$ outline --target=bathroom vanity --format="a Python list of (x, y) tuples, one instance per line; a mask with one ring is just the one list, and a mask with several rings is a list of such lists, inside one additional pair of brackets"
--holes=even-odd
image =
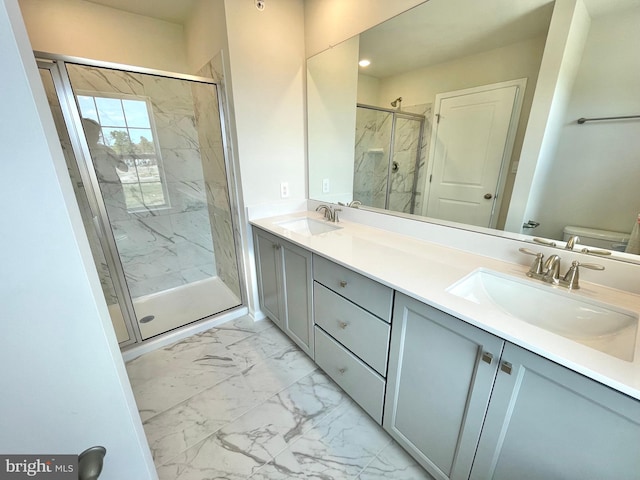
[[(252, 221), (262, 310), (311, 356), (319, 366), (430, 473), (437, 479), (640, 478), (640, 354), (638, 350), (638, 295), (587, 283), (581, 291), (568, 293), (526, 278), (527, 267), (446, 247), (346, 220), (323, 228), (313, 226), (320, 216), (308, 212)], [(528, 318), (506, 300), (503, 305), (479, 297), (491, 288), (476, 281), (490, 281), (493, 274), (506, 283), (501, 292), (532, 292), (530, 310), (538, 314)], [(595, 331), (590, 324), (565, 322), (546, 313), (543, 302), (568, 315), (573, 301), (593, 312), (603, 307), (604, 319)], [(286, 260), (291, 251), (299, 261)], [(535, 323), (537, 316), (548, 321)]]

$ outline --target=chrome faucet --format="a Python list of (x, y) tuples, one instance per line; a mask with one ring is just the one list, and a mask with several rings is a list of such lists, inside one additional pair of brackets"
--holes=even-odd
[(324, 211), (324, 216), (325, 220), (336, 223), (338, 223), (339, 219), (338, 212), (343, 211), (338, 208), (333, 208), (330, 206), (324, 204), (320, 204), (316, 209), (316, 211)]
[(573, 250), (575, 246), (575, 244), (579, 242), (580, 240), (580, 238), (576, 235), (574, 235), (569, 238), (565, 246), (565, 249), (569, 250)]
[(544, 282), (567, 288), (569, 290), (576, 290), (580, 288), (579, 283), (579, 268), (580, 266), (594, 270), (605, 270), (604, 266), (598, 264), (584, 263), (573, 261), (571, 266), (564, 276), (560, 279), (560, 256), (553, 254), (543, 263), (544, 255), (539, 252), (534, 252), (525, 248), (520, 248), (519, 251), (536, 257), (534, 261), (526, 275), (529, 277), (541, 280)]
[(363, 204), (358, 200), (354, 200), (348, 203), (338, 202), (339, 205), (354, 208), (358, 208)]
[(551, 255), (545, 262), (543, 268), (543, 272), (542, 281), (556, 285), (560, 283), (560, 257), (557, 255)]

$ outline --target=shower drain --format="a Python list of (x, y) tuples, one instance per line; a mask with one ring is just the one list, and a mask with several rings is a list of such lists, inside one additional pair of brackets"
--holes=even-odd
[(156, 317), (153, 315), (149, 315), (144, 317), (139, 320), (139, 323), (147, 323), (152, 321)]

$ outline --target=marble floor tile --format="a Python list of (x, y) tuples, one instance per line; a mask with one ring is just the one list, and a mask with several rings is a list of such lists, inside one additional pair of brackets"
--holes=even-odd
[(265, 480), (293, 479), (350, 480), (430, 480), (430, 476), (410, 457), (365, 413), (269, 320), (255, 322), (247, 316), (142, 356), (128, 363), (127, 368), (160, 480), (242, 479)]
[(357, 477), (358, 480), (386, 480), (390, 479), (397, 480), (434, 480), (431, 476), (395, 442), (391, 442)]
[(356, 477), (391, 441), (390, 437), (365, 413), (351, 400), (332, 412), (323, 421), (308, 432), (259, 470), (254, 478), (272, 479), (287, 478), (321, 478), (325, 480), (351, 479)]
[[(157, 415), (146, 418), (143, 424), (156, 464), (161, 465), (181, 452), (186, 450), (249, 410), (265, 401), (281, 390), (316, 370), (317, 366), (295, 347), (290, 345), (264, 360), (260, 359), (258, 364), (253, 364), (209, 388), (197, 393), (186, 400)], [(269, 343), (265, 340), (263, 347)], [(271, 330), (264, 330), (265, 334)]]

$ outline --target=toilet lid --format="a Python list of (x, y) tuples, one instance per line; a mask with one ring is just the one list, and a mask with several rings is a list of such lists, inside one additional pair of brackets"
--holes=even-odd
[(618, 232), (613, 231), (589, 228), (590, 227), (570, 226), (566, 226), (563, 231), (570, 235), (576, 235), (580, 237), (598, 239), (616, 242), (627, 242), (630, 237), (630, 233)]

